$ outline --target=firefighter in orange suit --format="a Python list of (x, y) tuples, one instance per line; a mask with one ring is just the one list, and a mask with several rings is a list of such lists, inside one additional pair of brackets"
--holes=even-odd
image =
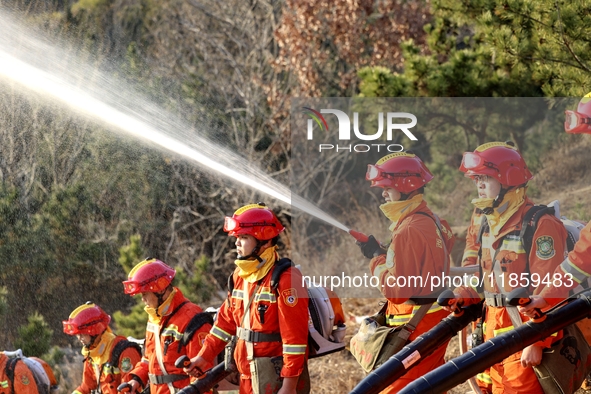
[(93, 392), (101, 392), (105, 394), (116, 394), (118, 386), (141, 358), (140, 346), (129, 343), (124, 337), (115, 335), (109, 327), (111, 317), (95, 304), (88, 302), (76, 308), (70, 315), (69, 319), (63, 322), (63, 329), (66, 334), (76, 336), (83, 346), (81, 353), (85, 356), (82, 382), (73, 392), (73, 394), (89, 394)]
[[(13, 359), (8, 357), (2, 352), (0, 352), (0, 394), (37, 394), (39, 393), (32, 371), (28, 368), (23, 360), (19, 359)], [(12, 379), (7, 372), (7, 369), (13, 369)]]
[(482, 220), (482, 212), (479, 208), (475, 208), (472, 214), (470, 224), (468, 227), (466, 234), (466, 243), (463, 254), (461, 263), (462, 267), (477, 265), (478, 251), (480, 249), (480, 245), (478, 242), (478, 234)]
[[(526, 185), (533, 177), (521, 155), (511, 143), (493, 142), (479, 146), (474, 152), (465, 152), (460, 170), (477, 184), (478, 198), (471, 202), (484, 213), (486, 219), (481, 230), (480, 265), (482, 269), (482, 288), (473, 281), (455, 290), (457, 301), (466, 305), (485, 299), (486, 309), (484, 339), (488, 339), (513, 329), (515, 324), (520, 324), (528, 319), (519, 315), (516, 310), (508, 310), (504, 296), (513, 289), (528, 286), (532, 294), (540, 290), (533, 286), (533, 278), (543, 278), (547, 274), (551, 274), (564, 257), (566, 249), (566, 230), (560, 221), (552, 215), (542, 215), (533, 234), (531, 249), (526, 252), (521, 232), (523, 219), (533, 204), (526, 194)], [(544, 393), (532, 367), (540, 363), (543, 349), (559, 338), (559, 334), (536, 343), (492, 366), (490, 372), (494, 393)]]
[(176, 271), (158, 259), (147, 259), (137, 264), (129, 273), (128, 280), (123, 282), (126, 294), (132, 295), (141, 294), (148, 317), (144, 354), (142, 359), (131, 371), (126, 381), (130, 385), (129, 390), (132, 394), (140, 391), (149, 384), (151, 394), (172, 394), (188, 385), (192, 380), (181, 368), (177, 368), (174, 364), (177, 359), (182, 356), (194, 357), (200, 351), (204, 338), (211, 327), (212, 319), (210, 315), (203, 312), (199, 306), (189, 301), (177, 287), (172, 286), (172, 281), (175, 275)]
[[(410, 321), (412, 314), (416, 312), (421, 304), (432, 304), (437, 295), (431, 289), (427, 276), (437, 276), (441, 278), (442, 273), (448, 273), (449, 263), (449, 254), (454, 242), (453, 233), (446, 222), (437, 218), (429, 208), (423, 198), (424, 187), (433, 177), (420, 158), (413, 154), (400, 152), (388, 155), (379, 160), (374, 166), (369, 164), (366, 179), (371, 181), (371, 187), (379, 187), (383, 189), (382, 195), (386, 202), (379, 207), (391, 223), (392, 240), (386, 252), (372, 235), (367, 243), (359, 243), (364, 256), (372, 259), (369, 266), (372, 275), (380, 279), (381, 291), (388, 300), (386, 313), (388, 326), (400, 326)], [(412, 381), (444, 363), (445, 346), (441, 346), (418, 365), (393, 383), (381, 393), (396, 393)], [(434, 302), (409, 338), (410, 341), (433, 327), (449, 314)], [(398, 284), (391, 281), (421, 276), (425, 282), (421, 284)]]
[[(226, 217), (224, 229), (231, 236), (235, 236), (238, 257), (235, 263), (237, 267), (232, 276), (234, 287), (226, 302), (221, 306), (217, 319), (199, 355), (193, 359), (187, 371), (196, 376), (210, 368), (213, 361), (234, 335), (238, 338), (234, 354), (240, 377), (240, 393), (283, 394), (309, 393), (309, 378), (307, 370), (308, 306), (307, 292), (299, 270), (293, 267), (287, 269), (280, 277), (279, 284), (276, 291), (272, 290), (270, 282), (273, 265), (280, 260), (275, 247), (279, 234), (285, 229), (273, 212), (262, 203), (244, 206), (236, 211), (232, 217)], [(256, 358), (277, 357), (282, 358), (282, 367), (277, 369), (277, 379), (283, 382), (272, 387), (258, 387), (252, 384), (259, 378), (255, 375)]]
[[(533, 317), (535, 308), (544, 309), (554, 304), (559, 300), (567, 298), (570, 290), (578, 286), (588, 278), (591, 274), (591, 221), (581, 230), (579, 239), (576, 243), (574, 248), (555, 271), (556, 277), (563, 279), (550, 283), (540, 292), (539, 297), (532, 297), (532, 302), (524, 307), (518, 307), (522, 312)], [(580, 100), (576, 111), (566, 110), (564, 128), (567, 133), (578, 134), (591, 134), (591, 92)]]
[[(480, 245), (478, 241), (478, 237), (481, 221), (482, 223), (482, 210), (478, 208), (475, 208), (472, 214), (470, 224), (468, 227), (466, 234), (466, 243), (461, 263), (461, 267), (474, 266), (478, 264), (478, 252), (480, 248)], [(492, 393), (492, 381), (490, 377), (490, 373), (488, 369), (476, 375), (476, 381), (482, 393), (483, 394), (488, 394)], [(472, 333), (481, 332), (483, 323), (481, 317), (478, 320), (472, 323)], [(477, 346), (473, 339), (472, 347)]]

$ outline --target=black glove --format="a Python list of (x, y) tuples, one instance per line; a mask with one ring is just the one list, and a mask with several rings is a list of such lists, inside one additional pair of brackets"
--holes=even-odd
[(372, 258), (382, 254), (385, 254), (386, 252), (372, 234), (370, 235), (367, 242), (361, 242), (357, 241), (356, 243), (360, 248), (363, 255), (367, 258)]

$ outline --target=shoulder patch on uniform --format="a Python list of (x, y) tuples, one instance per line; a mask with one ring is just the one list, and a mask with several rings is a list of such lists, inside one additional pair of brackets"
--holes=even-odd
[(437, 238), (436, 241), (436, 247), (439, 248), (443, 248), (443, 242), (441, 238)]
[(21, 375), (21, 379), (20, 379), (22, 384), (25, 385), (29, 385), (30, 383), (30, 379), (25, 375)]
[(121, 371), (127, 373), (131, 371), (133, 366), (129, 357), (123, 357), (121, 361)]
[(297, 304), (298, 300), (297, 293), (295, 288), (291, 288), (282, 291), (282, 295), (284, 299), (285, 304), (291, 307), (293, 307)]
[(446, 237), (449, 241), (453, 236), (453, 233), (451, 231), (446, 228), (446, 226), (442, 225), (441, 227), (441, 231)]
[(543, 260), (548, 260), (555, 256), (556, 251), (554, 245), (554, 239), (550, 236), (540, 236), (535, 240), (536, 246), (536, 253), (537, 257)]

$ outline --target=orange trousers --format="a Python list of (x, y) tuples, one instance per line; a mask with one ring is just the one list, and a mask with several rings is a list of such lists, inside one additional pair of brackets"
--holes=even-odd
[(534, 394), (544, 394), (532, 367), (524, 368), (521, 364), (521, 350), (505, 359), (500, 363), (493, 365), (490, 369), (490, 374), (493, 384), (493, 394), (519, 394), (523, 393)]
[[(447, 342), (429, 355), (420, 361), (420, 363), (406, 373), (381, 392), (381, 394), (392, 394), (397, 393), (413, 381), (440, 366), (444, 364), (444, 357), (447, 346)], [(444, 318), (448, 316), (449, 312), (443, 310), (436, 312), (427, 314), (421, 321), (414, 333), (410, 336), (409, 340), (413, 340), (433, 327), (440, 322)]]

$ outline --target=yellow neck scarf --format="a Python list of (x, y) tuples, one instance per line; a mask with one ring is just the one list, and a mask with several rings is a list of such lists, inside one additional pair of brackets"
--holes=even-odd
[(108, 326), (101, 336), (98, 344), (89, 349), (87, 347), (83, 347), (81, 353), (86, 357), (90, 357), (93, 363), (97, 365), (102, 365), (109, 361), (110, 351), (111, 346), (116, 336)]
[[(526, 197), (526, 187), (509, 190), (505, 195), (500, 205), (494, 209), (492, 213), (486, 215), (487, 220), (491, 230), (491, 234), (496, 237), (500, 232), (503, 227), (512, 216), (525, 203)], [(494, 199), (490, 198), (478, 198), (472, 200), (472, 204), (480, 209), (491, 208), (493, 204)]]
[(384, 214), (393, 223), (389, 228), (390, 232), (395, 228), (400, 221), (407, 217), (409, 213), (413, 211), (422, 203), (423, 199), (423, 194), (418, 194), (408, 200), (402, 201), (393, 201), (382, 204), (380, 208)]
[(149, 321), (155, 324), (160, 324), (161, 318), (172, 312), (171, 308), (171, 304), (174, 297), (177, 292), (177, 288), (174, 287), (170, 295), (157, 309), (146, 306), (144, 309), (149, 316)]
[(276, 246), (272, 246), (263, 251), (263, 252), (260, 256), (262, 263), (255, 259), (243, 260), (234, 260), (239, 269), (238, 275), (249, 283), (253, 283), (263, 278), (269, 271), (274, 264), (277, 258), (276, 250)]

